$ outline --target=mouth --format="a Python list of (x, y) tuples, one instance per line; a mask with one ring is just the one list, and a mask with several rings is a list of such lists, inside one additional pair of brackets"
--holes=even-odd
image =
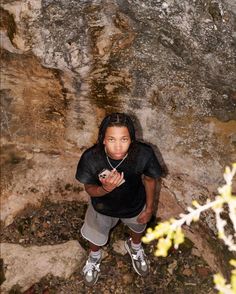
[(118, 158), (123, 158), (123, 155), (121, 154), (114, 154), (113, 157), (117, 158), (120, 159)]
[(120, 159), (124, 159), (122, 158), (126, 155), (122, 153), (114, 153), (116, 154), (112, 154), (112, 158), (119, 160)]

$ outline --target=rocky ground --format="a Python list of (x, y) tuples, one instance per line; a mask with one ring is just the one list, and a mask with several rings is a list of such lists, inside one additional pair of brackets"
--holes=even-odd
[[(89, 288), (84, 285), (81, 273), (81, 265), (78, 265), (78, 269), (69, 279), (65, 280), (50, 276), (46, 277), (26, 291), (24, 294), (49, 294), (63, 293), (67, 294), (80, 293), (86, 293), (107, 294), (111, 293), (122, 294), (147, 294), (151, 293), (168, 294), (185, 294), (189, 293), (208, 294), (216, 293), (212, 280), (213, 273), (206, 263), (199, 257), (197, 252), (192, 243), (188, 240), (177, 250), (172, 250), (167, 258), (156, 258), (153, 253), (155, 244), (149, 244), (145, 246), (145, 250), (150, 260), (151, 269), (150, 274), (147, 278), (143, 278), (137, 275), (133, 270), (128, 254), (123, 255), (114, 250), (112, 245), (119, 240), (125, 240), (128, 235), (127, 229), (120, 223), (111, 233), (110, 239), (108, 245), (104, 247), (104, 258), (101, 265), (101, 275), (98, 282), (93, 288)], [(57, 204), (46, 201), (39, 209), (30, 207), (17, 217), (13, 223), (2, 230), (1, 237), (2, 242), (16, 243), (24, 245), (51, 245), (65, 242), (69, 240), (78, 240), (86, 250), (88, 245), (80, 236), (80, 229), (86, 209), (86, 204), (74, 202), (68, 202)], [(16, 287), (10, 291), (10, 294), (17, 294), (22, 292)], [(4, 271), (2, 267), (1, 272), (1, 281), (4, 281)], [(154, 219), (149, 226), (155, 225)]]

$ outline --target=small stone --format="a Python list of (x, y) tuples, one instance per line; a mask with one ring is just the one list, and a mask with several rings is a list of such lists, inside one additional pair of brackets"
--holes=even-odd
[(182, 275), (189, 276), (187, 277), (192, 276), (192, 270), (188, 268), (187, 268), (185, 269), (184, 269), (182, 273), (184, 274)]
[(105, 259), (109, 256), (108, 252), (102, 249), (102, 259)]
[(132, 283), (133, 281), (133, 276), (129, 273), (125, 273), (127, 274), (124, 274), (122, 278), (125, 285), (126, 284), (127, 285)]
[(116, 241), (113, 245), (113, 250), (117, 253), (123, 255), (125, 255), (127, 252), (124, 246), (124, 242), (123, 240), (120, 240)]
[(123, 268), (124, 266), (124, 262), (120, 260), (118, 261), (117, 262), (117, 268)]
[(185, 286), (196, 286), (198, 284), (194, 283), (191, 283), (187, 282), (189, 283), (184, 283)]
[(43, 222), (43, 228), (45, 228), (45, 229), (49, 227), (51, 225), (47, 222)]
[(167, 9), (168, 7), (168, 3), (164, 2), (163, 1), (162, 8), (163, 9)]
[(197, 267), (197, 272), (198, 272), (200, 276), (205, 277), (206, 277), (210, 274), (210, 270), (208, 268), (204, 267)]
[(175, 269), (177, 265), (177, 261), (175, 259), (171, 264), (170, 263), (167, 269), (168, 271), (172, 276), (174, 269)]
[(42, 150), (39, 148), (32, 148), (33, 152), (38, 153)]
[(37, 237), (41, 238), (42, 237), (46, 234), (45, 233), (44, 231), (38, 231), (36, 235), (37, 235)]
[(26, 155), (26, 159), (29, 160), (33, 158), (33, 154), (32, 153), (28, 153), (27, 151)]
[(192, 249), (191, 253), (196, 256), (201, 257), (201, 255), (198, 249), (196, 248), (192, 248)]
[(35, 232), (37, 229), (36, 225), (33, 223), (30, 228), (31, 232)]
[(113, 293), (115, 289), (115, 286), (113, 284), (110, 288), (112, 292)]

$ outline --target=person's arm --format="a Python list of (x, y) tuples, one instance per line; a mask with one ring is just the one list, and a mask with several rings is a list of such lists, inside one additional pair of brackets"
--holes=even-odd
[(109, 193), (111, 191), (106, 190), (104, 190), (106, 189), (102, 187), (104, 186), (93, 185), (89, 184), (85, 184), (84, 187), (85, 187), (85, 191), (92, 197), (96, 197), (103, 196)]
[(157, 181), (157, 179), (146, 176), (144, 176), (143, 180), (145, 188), (146, 194), (146, 207), (144, 211), (140, 214), (138, 218), (138, 222), (142, 223), (146, 223), (151, 219), (153, 211), (154, 205), (154, 197), (156, 189)]
[(123, 180), (124, 176), (123, 172), (121, 173), (117, 172), (116, 170), (112, 170), (112, 171), (107, 178), (103, 179), (100, 179), (100, 180), (102, 184), (101, 186), (97, 185), (87, 184), (84, 185), (85, 187), (86, 192), (92, 197), (98, 197), (103, 196), (109, 193), (115, 189), (117, 187), (118, 187)]

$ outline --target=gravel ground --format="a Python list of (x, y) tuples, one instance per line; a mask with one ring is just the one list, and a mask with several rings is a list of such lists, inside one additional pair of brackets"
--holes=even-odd
[[(190, 293), (207, 294), (211, 294), (216, 293), (212, 280), (213, 273), (204, 260), (194, 254), (195, 250), (193, 244), (188, 240), (177, 250), (171, 250), (169, 255), (165, 258), (155, 257), (153, 253), (154, 252), (155, 242), (151, 244), (145, 245), (145, 251), (149, 258), (151, 267), (149, 276), (145, 278), (138, 276), (134, 271), (132, 267), (129, 255), (122, 255), (113, 251), (112, 244), (119, 240), (125, 240), (128, 236), (128, 230), (120, 223), (115, 227), (111, 233), (109, 243), (104, 247), (105, 257), (101, 264), (101, 275), (96, 285), (90, 288), (84, 285), (81, 273), (78, 269), (69, 279), (65, 280), (50, 276), (46, 277), (26, 291), (24, 294), (52, 294), (56, 293), (75, 294), (86, 293), (107, 294), (111, 293), (120, 294), (147, 294), (151, 293), (166, 294), (186, 294)], [(11, 225), (3, 229), (1, 235), (1, 242), (17, 243), (24, 245), (50, 245), (57, 244), (72, 240), (78, 240), (84, 249), (88, 249), (88, 243), (79, 235), (87, 205), (76, 202), (68, 202), (57, 204), (45, 201), (40, 208), (36, 208), (30, 207), (17, 217)], [(22, 293), (16, 287), (10, 291), (10, 294)], [(150, 226), (154, 226), (156, 222), (150, 222)]]

